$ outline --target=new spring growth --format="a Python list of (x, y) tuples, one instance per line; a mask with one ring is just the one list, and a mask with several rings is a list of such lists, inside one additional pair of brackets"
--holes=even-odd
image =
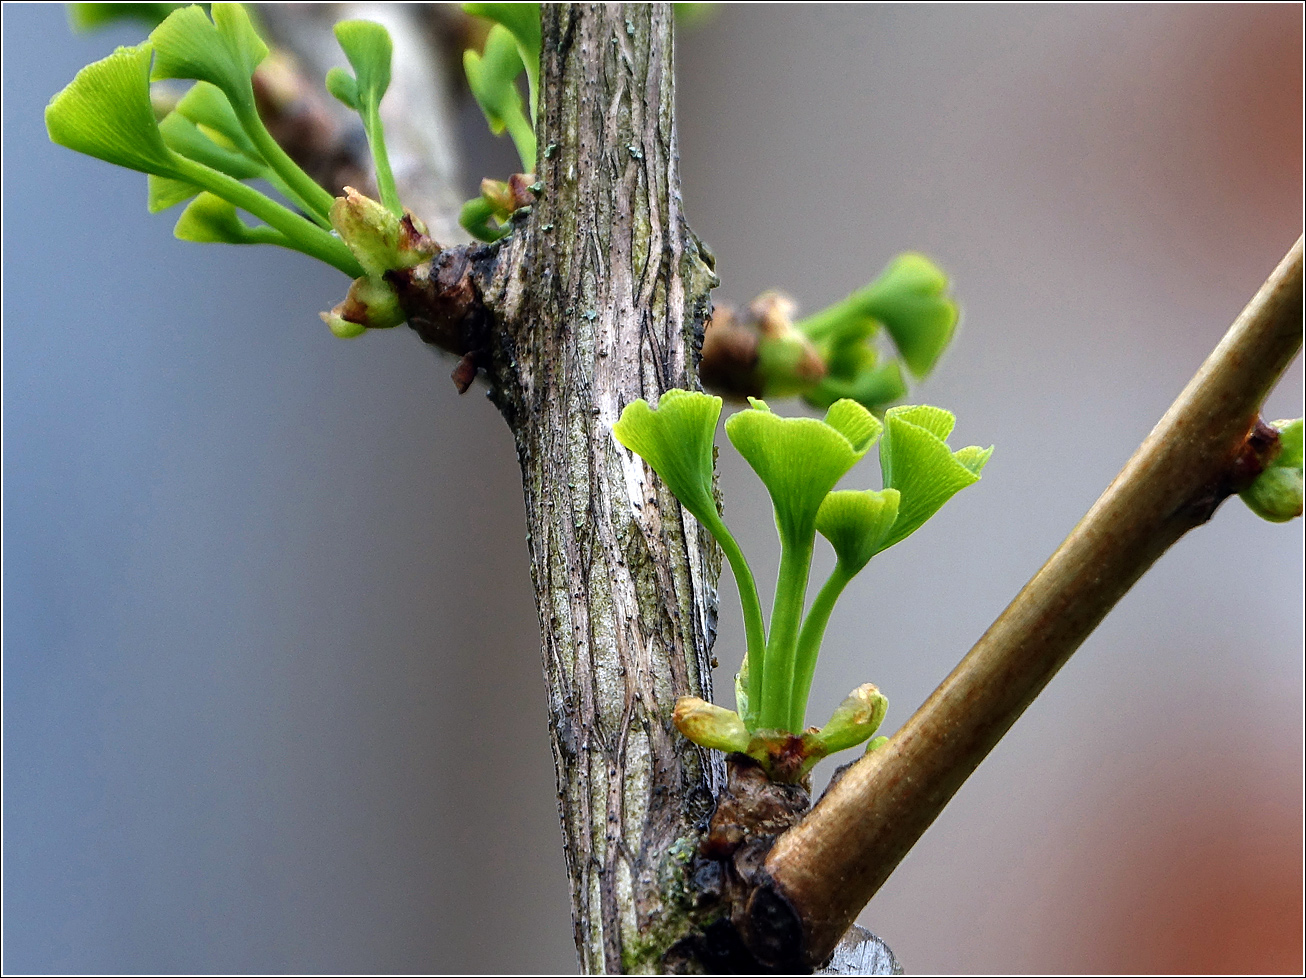
[(1274, 522), (1286, 522), (1303, 514), (1303, 419), (1273, 421), (1270, 425), (1279, 435), (1279, 453), (1269, 465), (1240, 496), (1251, 510), (1264, 519)]
[[(45, 110), (47, 128), (52, 141), (93, 157), (148, 174), (148, 208), (155, 213), (186, 202), (173, 232), (179, 239), (201, 243), (272, 244), (303, 252), (336, 268), (355, 279), (344, 302), (322, 316), (336, 335), (346, 337), (404, 322), (404, 314), (385, 274), (425, 262), (439, 250), (419, 220), (402, 208), (389, 166), (379, 108), (390, 79), (391, 40), (382, 26), (362, 20), (336, 24), (335, 34), (355, 74), (337, 68), (327, 77), (330, 92), (361, 115), (373, 156), (380, 204), (347, 187), (341, 199), (319, 186), (277, 145), (257, 113), (252, 78), (269, 53), (240, 3), (214, 3), (209, 17), (199, 5), (180, 6), (163, 16), (166, 5), (152, 5), (140, 15), (157, 22), (146, 43), (121, 49), (82, 70)], [(193, 83), (183, 96), (168, 101), (161, 118), (157, 118), (150, 82), (187, 79)], [(121, 10), (101, 11), (99, 5), (80, 5), (73, 15), (82, 26), (126, 15)], [(268, 182), (281, 200), (266, 195), (246, 183), (254, 179)], [(262, 222), (249, 225), (240, 211)]]
[[(682, 733), (699, 744), (753, 755), (778, 780), (801, 779), (819, 758), (867, 740), (882, 721), (887, 700), (870, 684), (855, 691), (823, 728), (805, 728), (806, 705), (819, 650), (833, 607), (845, 587), (877, 554), (909, 536), (959, 490), (976, 482), (992, 451), (972, 446), (955, 452), (946, 444), (955, 420), (949, 412), (926, 405), (890, 408), (883, 424), (853, 399), (840, 399), (831, 404), (824, 419), (780, 417), (759, 399), (726, 421), (727, 437), (763, 481), (771, 498), (781, 545), (781, 561), (768, 630), (751, 568), (717, 508), (714, 492), (714, 437), (723, 401), (704, 393), (669, 390), (654, 407), (640, 399), (628, 405), (613, 430), (618, 442), (643, 458), (677, 499), (718, 541), (738, 583), (748, 648), (736, 681), (736, 712), (685, 697), (673, 717)], [(835, 486), (878, 441), (884, 482), (880, 490), (835, 490)], [(809, 608), (805, 602), (816, 533), (828, 538), (836, 554), (836, 566)]]
[[(936, 265), (920, 254), (908, 253), (898, 256), (880, 277), (844, 300), (810, 316), (795, 320), (793, 302), (773, 292), (756, 298), (743, 317), (722, 306), (716, 310), (704, 336), (701, 376), (707, 385), (737, 397), (801, 396), (810, 404), (824, 409), (840, 399), (851, 399), (874, 411), (906, 395), (905, 371), (919, 380), (933, 369), (953, 335), (959, 316), (958, 306), (948, 293), (948, 279)], [(879, 341), (883, 334), (892, 342), (889, 351)]]
[[(534, 175), (537, 155), (535, 124), (537, 120), (541, 29), (538, 3), (467, 3), (462, 6), (467, 13), (492, 21), (482, 52), (465, 51), (464, 67), (469, 86), (494, 135), (508, 134), (515, 145), (523, 170), (506, 181), (483, 180), (480, 196), (467, 202), (460, 213), (460, 225), (479, 240), (492, 242), (508, 234), (510, 217), (522, 208), (530, 206), (538, 189)], [(519, 80), (524, 73), (527, 84), (527, 100), (523, 102)]]

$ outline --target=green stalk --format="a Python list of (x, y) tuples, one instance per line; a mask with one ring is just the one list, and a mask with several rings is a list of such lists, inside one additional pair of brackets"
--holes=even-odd
[(771, 620), (770, 634), (766, 652), (766, 682), (762, 690), (762, 706), (760, 723), (761, 729), (786, 729), (793, 733), (800, 732), (789, 728), (790, 699), (794, 679), (796, 644), (802, 616), (807, 582), (814, 545), (815, 529), (809, 526), (800, 533), (781, 533), (782, 550)]
[(757, 587), (749, 566), (739, 546), (723, 522), (717, 520), (715, 525), (707, 527), (721, 546), (737, 582), (743, 614), (746, 636), (748, 679), (748, 705), (744, 719), (746, 727), (751, 731), (757, 728), (757, 720), (760, 710), (766, 652), (766, 634)]
[(529, 122), (523, 115), (517, 119), (509, 118), (504, 120), (510, 136), (517, 150), (525, 172), (535, 172), (537, 152), (537, 143), (536, 136)]
[(791, 693), (790, 715), (790, 729), (796, 732), (805, 728), (806, 708), (817, 660), (830, 615), (843, 590), (856, 574), (847, 572), (843, 563), (839, 561), (816, 597), (807, 615), (798, 638), (794, 681)]
[(266, 162), (306, 206), (308, 214), (314, 222), (327, 229), (331, 228), (329, 213), (335, 198), (312, 179), (288, 156), (267, 130), (257, 112), (252, 100), (230, 98), (231, 93), (227, 93), (242, 127)]
[(383, 204), (397, 217), (403, 217), (403, 208), (398, 195), (393, 175), (388, 158), (383, 125), (377, 105), (369, 105), (363, 119), (372, 154), (377, 186)]
[(839, 302), (800, 320), (793, 325), (811, 340), (818, 341), (827, 338), (850, 320), (865, 318), (868, 314), (865, 308), (874, 285), (858, 290)]
[(250, 214), (285, 235), (289, 246), (336, 268), (352, 278), (363, 277), (364, 271), (343, 241), (263, 194), (225, 174), (174, 153), (173, 160), (178, 176), (211, 192)]

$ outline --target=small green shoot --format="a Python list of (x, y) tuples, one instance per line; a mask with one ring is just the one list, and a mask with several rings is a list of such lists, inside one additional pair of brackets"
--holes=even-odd
[(536, 156), (536, 138), (532, 124), (526, 113), (516, 79), (524, 70), (516, 39), (507, 28), (497, 24), (488, 33), (483, 52), (464, 51), (464, 67), (472, 93), (480, 106), (492, 131), (497, 135), (507, 131), (517, 150), (524, 172), (534, 172)]
[[(530, 118), (533, 125), (538, 121), (539, 70), (542, 40), (540, 7), (538, 3), (463, 3), (463, 10), (469, 14), (490, 20), (501, 26), (510, 33), (516, 43), (518, 55), (527, 75), (528, 85)], [(528, 161), (522, 160), (528, 170), (534, 168), (534, 153)]]
[[(728, 438), (762, 480), (771, 497), (781, 544), (781, 563), (768, 632), (762, 620), (753, 574), (719, 513), (714, 490), (714, 437), (722, 399), (701, 393), (672, 390), (664, 393), (655, 408), (641, 399), (628, 405), (613, 430), (618, 442), (643, 458), (682, 504), (720, 542), (738, 582), (744, 612), (747, 654), (736, 681), (737, 711), (731, 712), (687, 697), (676, 710), (677, 727), (697, 743), (754, 756), (778, 780), (800, 780), (821, 757), (869, 739), (881, 722), (888, 701), (870, 684), (856, 690), (823, 728), (804, 729), (807, 699), (821, 642), (833, 607), (846, 585), (875, 555), (912, 533), (954, 493), (976, 481), (992, 450), (972, 447), (953, 452), (945, 443), (955, 421), (949, 412), (927, 406), (890, 409), (883, 425), (861, 405), (846, 399), (832, 403), (824, 419), (781, 418), (759, 399), (726, 421)], [(882, 432), (881, 453), (886, 488), (876, 491), (835, 491), (836, 484), (868, 452)], [(818, 531), (830, 541), (836, 553), (835, 570), (803, 617), (815, 536)]]
[[(535, 198), (521, 191), (528, 184), (534, 184), (537, 153), (535, 126), (538, 114), (539, 67), (541, 48), (540, 8), (538, 3), (465, 3), (465, 12), (492, 21), (482, 52), (464, 51), (464, 68), (470, 89), (494, 134), (508, 133), (517, 150), (523, 172), (512, 176), (508, 181), (482, 180), (481, 196), (465, 203), (458, 220), (462, 227), (479, 240), (493, 242), (509, 233), (509, 218)], [(529, 92), (525, 105), (518, 84), (518, 77), (525, 72)]]
[(381, 100), (389, 86), (391, 75), (392, 42), (386, 29), (377, 23), (364, 20), (350, 20), (335, 24), (335, 36), (355, 72), (353, 76), (339, 67), (331, 69), (326, 78), (327, 88), (339, 101), (360, 114), (372, 153), (377, 184), (382, 202), (396, 218), (404, 216), (388, 159), (382, 122), (379, 110)]

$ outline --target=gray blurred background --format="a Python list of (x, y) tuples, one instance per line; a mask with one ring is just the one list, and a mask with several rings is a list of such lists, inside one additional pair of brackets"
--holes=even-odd
[[(567, 972), (575, 969), (516, 464), (508, 431), (478, 389), (458, 398), (444, 362), (404, 329), (341, 343), (316, 318), (344, 294), (341, 276), (292, 253), (177, 243), (168, 217), (145, 213), (145, 179), (48, 144), (40, 109), (79, 67), (140, 34), (70, 35), (59, 6), (4, 6), (4, 970), (12, 972)], [(679, 42), (680, 142), (687, 216), (718, 257), (719, 299), (738, 303), (778, 286), (811, 311), (867, 281), (900, 249), (924, 250), (950, 272), (965, 315), (955, 346), (916, 397), (958, 413), (956, 442), (998, 445), (982, 482), (856, 580), (835, 614), (812, 699), (818, 722), (853, 685), (874, 680), (892, 699), (886, 732), (902, 722), (1045, 559), (1135, 448), (1301, 230), (1302, 13), (1298, 5), (1089, 7), (728, 7)], [(862, 916), (912, 971), (1297, 971), (1302, 965), (1302, 525), (1268, 526), (1234, 501), (1178, 546), (1132, 591), (983, 765)], [(721, 453), (727, 513), (769, 592), (777, 546), (761, 487), (727, 446)], [(719, 700), (743, 645), (735, 591), (723, 578)], [(510, 148), (490, 145), (473, 106), (463, 113), (472, 167), (509, 169)], [(1302, 413), (1300, 361), (1268, 405), (1272, 418)], [(848, 485), (879, 485), (871, 462)]]

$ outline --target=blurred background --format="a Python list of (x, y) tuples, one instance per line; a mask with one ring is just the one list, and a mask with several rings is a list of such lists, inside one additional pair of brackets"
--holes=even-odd
[[(201, 248), (171, 238), (172, 218), (145, 213), (145, 179), (48, 144), (40, 110), (81, 66), (141, 36), (129, 28), (76, 38), (56, 5), (4, 6), (4, 963), (6, 972), (572, 972), (575, 968), (516, 463), (508, 431), (479, 388), (459, 398), (443, 361), (405, 329), (342, 343), (316, 317), (345, 291), (338, 273), (278, 249)], [(775, 286), (812, 311), (868, 281), (900, 250), (926, 251), (952, 275), (963, 326), (936, 374), (912, 396), (957, 412), (956, 444), (997, 444), (983, 481), (857, 579), (834, 616), (812, 701), (818, 722), (852, 686), (874, 680), (892, 700), (886, 732), (900, 724), (990, 623), (1106, 486), (1302, 229), (1302, 11), (1298, 5), (995, 7), (726, 6), (678, 42), (680, 145), (687, 216), (718, 257), (719, 299), (741, 303)], [(1103, 624), (967, 784), (860, 918), (915, 972), (1300, 972), (1302, 948), (1302, 528), (1263, 524), (1235, 499), (1165, 556)], [(777, 549), (763, 490), (730, 449), (722, 448), (726, 514), (770, 592)], [(467, 185), (511, 169), (511, 147), (491, 142), (474, 104), (463, 109)], [(723, 577), (718, 699), (744, 646), (736, 598)], [(1266, 408), (1272, 418), (1302, 414), (1300, 360)], [(869, 462), (847, 484), (879, 485)]]

